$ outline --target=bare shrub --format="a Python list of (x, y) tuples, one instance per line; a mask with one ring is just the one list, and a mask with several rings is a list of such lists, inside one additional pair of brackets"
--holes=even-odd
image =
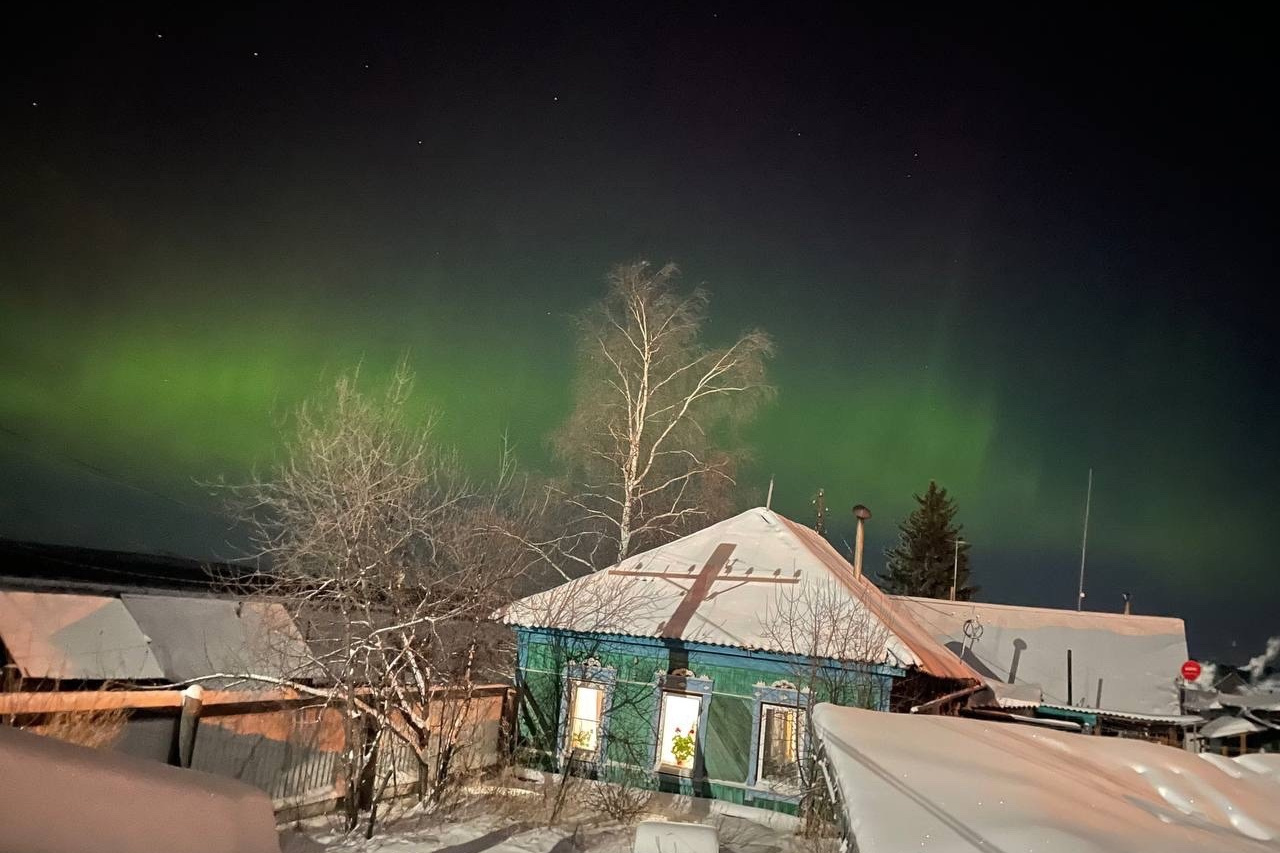
[[(88, 695), (101, 698), (102, 707), (86, 710), (29, 714), (0, 715), (0, 725), (7, 725), (66, 742), (93, 748), (109, 748), (115, 745), (123, 734), (130, 715), (129, 710), (106, 698), (111, 691), (98, 689)], [(0, 692), (19, 693), (30, 689), (23, 679), (7, 668), (0, 678)], [(52, 696), (58, 695), (60, 684), (56, 682), (52, 685), (42, 685), (39, 691)]]
[(655, 796), (650, 775), (633, 768), (625, 768), (606, 774), (607, 781), (597, 781), (585, 790), (585, 802), (592, 809), (624, 825), (632, 824), (647, 812)]
[(32, 732), (82, 746), (105, 749), (114, 746), (122, 736), (129, 717), (129, 711), (123, 707), (77, 712), (60, 712), (47, 715), (41, 722), (21, 727)]
[[(840, 853), (844, 849), (842, 839), (838, 828), (831, 822), (814, 823), (806, 822), (801, 825), (790, 847), (792, 853)], [(856, 853), (857, 849), (854, 845), (845, 853)]]

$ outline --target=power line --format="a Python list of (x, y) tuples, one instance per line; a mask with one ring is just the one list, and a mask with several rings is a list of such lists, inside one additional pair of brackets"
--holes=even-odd
[(200, 507), (173, 496), (145, 486), (139, 485), (76, 456), (50, 447), (38, 439), (0, 422), (0, 432), (5, 434), (35, 449), (18, 447), (17, 450), (30, 458), (47, 460), (52, 459), (78, 467), (101, 479), (121, 487), (175, 504), (189, 511), (209, 516), (219, 517), (217, 513), (206, 507)]

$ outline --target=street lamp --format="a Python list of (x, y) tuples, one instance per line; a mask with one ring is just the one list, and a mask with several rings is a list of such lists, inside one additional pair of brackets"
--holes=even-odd
[(950, 600), (954, 602), (956, 600), (958, 581), (958, 556), (960, 544), (968, 544), (965, 540), (955, 539), (955, 546), (953, 568), (953, 581), (950, 592)]

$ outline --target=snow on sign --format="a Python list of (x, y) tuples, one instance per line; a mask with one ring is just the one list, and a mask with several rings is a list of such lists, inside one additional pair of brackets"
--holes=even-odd
[(1198, 679), (1202, 672), (1202, 667), (1196, 660), (1188, 660), (1182, 664), (1180, 672), (1182, 677), (1186, 681), (1194, 681)]

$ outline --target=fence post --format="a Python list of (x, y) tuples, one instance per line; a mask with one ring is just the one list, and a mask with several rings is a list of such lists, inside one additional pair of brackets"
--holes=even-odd
[(199, 718), (202, 710), (204, 689), (199, 685), (191, 685), (183, 691), (181, 709), (178, 728), (178, 766), (190, 768), (193, 754)]

